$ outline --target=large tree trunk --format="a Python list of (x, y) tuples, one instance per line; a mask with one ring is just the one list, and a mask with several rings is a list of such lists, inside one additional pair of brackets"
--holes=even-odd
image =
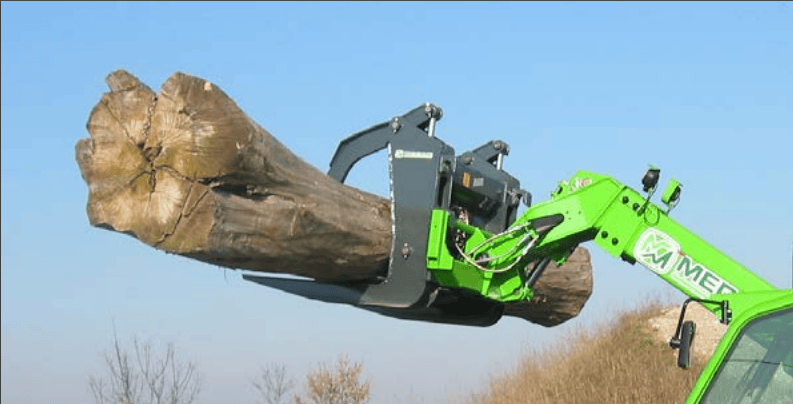
[[(84, 179), (89, 186), (88, 215), (91, 225), (126, 233), (158, 249), (229, 268), (295, 274), (326, 281), (372, 280), (384, 275), (391, 248), (390, 201), (340, 183), (299, 158), (251, 119), (218, 87), (202, 79), (177, 72), (164, 83), (159, 95), (126, 71), (119, 70), (106, 77), (111, 92), (104, 94), (91, 113), (86, 127), (91, 136), (76, 143), (76, 155)], [(510, 308), (506, 313), (550, 326), (577, 315), (591, 292), (591, 267), (586, 253), (585, 264), (549, 267), (537, 285), (537, 301)]]

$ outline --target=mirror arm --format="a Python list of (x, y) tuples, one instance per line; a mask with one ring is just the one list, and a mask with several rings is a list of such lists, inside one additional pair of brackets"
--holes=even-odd
[(727, 300), (718, 301), (694, 298), (693, 297), (688, 299), (682, 304), (681, 312), (675, 333), (669, 341), (669, 345), (676, 350), (680, 347), (680, 340), (683, 322), (684, 322), (685, 314), (687, 306), (690, 302), (695, 301), (701, 303), (707, 303), (721, 305), (721, 317), (720, 322), (725, 325), (729, 324), (732, 318), (732, 312), (729, 306), (729, 301)]

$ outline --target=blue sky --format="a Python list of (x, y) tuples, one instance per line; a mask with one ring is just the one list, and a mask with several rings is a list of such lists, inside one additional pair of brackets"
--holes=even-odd
[[(527, 350), (546, 345), (567, 331), (602, 320), (653, 295), (679, 302), (684, 298), (644, 268), (615, 261), (589, 244), (595, 270), (595, 291), (580, 317), (552, 330), (513, 318), (484, 329), (401, 321), (350, 308), (306, 300), (243, 281), (237, 273), (155, 250), (128, 236), (89, 227), (85, 209), (88, 191), (74, 157), (74, 143), (89, 135), (84, 128), (90, 111), (107, 88), (103, 79), (114, 69), (125, 68), (156, 90), (174, 72), (181, 71), (215, 82), (252, 117), (301, 157), (325, 171), (340, 139), (429, 101), (445, 109), (436, 134), (460, 153), (495, 138), (512, 145), (504, 166), (541, 202), (559, 181), (582, 169), (609, 174), (636, 188), (648, 163), (662, 167), (662, 185), (672, 176), (683, 183), (682, 201), (672, 214), (677, 220), (778, 287), (790, 287), (793, 228), (793, 4), (785, 2), (567, 3), (316, 3), (2, 2), (1, 24), (2, 126), (2, 365), (1, 403), (75, 403), (88, 401), (87, 376), (103, 372), (101, 353), (111, 345), (114, 324), (122, 343), (135, 336), (158, 343), (175, 341), (180, 357), (197, 362), (204, 377), (203, 403), (256, 402), (250, 381), (262, 364), (283, 363), (300, 382), (307, 370), (342, 353), (362, 363), (374, 383), (375, 403), (435, 402), (482, 387), (490, 374), (508, 370)], [(356, 165), (347, 182), (376, 193), (387, 195), (387, 164), (376, 155)]]

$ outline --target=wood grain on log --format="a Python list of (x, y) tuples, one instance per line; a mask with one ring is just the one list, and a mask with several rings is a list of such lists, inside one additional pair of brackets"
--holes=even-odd
[[(159, 95), (126, 71), (112, 72), (106, 79), (111, 91), (104, 94), (91, 113), (86, 127), (91, 136), (76, 144), (76, 158), (89, 190), (87, 210), (91, 225), (131, 235), (154, 248), (224, 267), (301, 275), (325, 281), (373, 280), (385, 273), (391, 247), (390, 201), (340, 183), (296, 156), (248, 116), (222, 90), (208, 81), (181, 73), (174, 74), (163, 84)], [(507, 314), (550, 326), (577, 315), (591, 292), (591, 268), (586, 251), (581, 248), (562, 269), (551, 265), (537, 284), (535, 301), (508, 308)]]

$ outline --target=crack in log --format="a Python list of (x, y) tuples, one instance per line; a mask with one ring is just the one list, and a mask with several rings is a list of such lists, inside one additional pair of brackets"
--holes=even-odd
[(204, 178), (195, 180), (194, 182), (207, 186), (214, 192), (233, 195), (256, 201), (261, 201), (266, 199), (271, 196), (277, 195), (282, 197), (287, 200), (294, 201), (292, 197), (271, 192), (269, 188), (258, 185), (242, 183), (230, 183), (229, 176), (219, 176), (221, 177)]
[[(210, 192), (210, 190), (202, 189), (201, 194), (191, 206), (188, 206), (186, 203), (183, 207), (183, 214), (185, 216), (190, 216), (193, 212), (200, 204), (203, 200)], [(197, 184), (191, 184), (191, 187), (188, 196), (192, 194)], [(184, 211), (187, 208), (187, 212)]]
[(168, 165), (164, 165), (156, 166), (153, 165), (153, 171), (161, 170), (178, 179), (184, 181), (192, 183), (196, 183), (197, 181), (186, 176), (181, 174), (179, 171)]
[(172, 228), (171, 231), (163, 233), (163, 237), (153, 245), (158, 248), (176, 233), (177, 229), (182, 223), (182, 219), (190, 216), (206, 197), (210, 192), (210, 190), (204, 189), (200, 189), (201, 195), (192, 203), (188, 205), (187, 201), (190, 201), (190, 197), (196, 190), (198, 184), (191, 183), (185, 201), (182, 205), (179, 215), (176, 219)]
[(109, 107), (109, 100), (103, 98), (101, 104), (106, 110), (108, 114), (109, 114), (122, 130), (125, 138), (131, 143), (137, 147), (137, 144), (131, 136), (119, 117), (113, 112), (112, 108)]
[[(147, 147), (139, 147), (142, 151), (143, 156), (150, 162), (153, 163), (154, 161), (159, 155), (163, 148), (160, 144), (155, 146)], [(145, 146), (145, 141), (144, 144)]]
[[(182, 210), (180, 212), (174, 223), (174, 224), (170, 231), (164, 232), (162, 236), (159, 241), (154, 242), (152, 245), (157, 248), (170, 238), (175, 232), (181, 221), (184, 216)], [(184, 210), (184, 204), (181, 209)]]

